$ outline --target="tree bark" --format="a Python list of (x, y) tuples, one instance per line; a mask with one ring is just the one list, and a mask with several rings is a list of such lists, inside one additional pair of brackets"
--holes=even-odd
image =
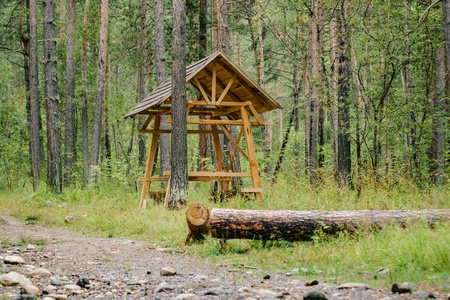
[[(165, 46), (164, 23), (164, 17), (163, 0), (155, 0), (154, 4), (155, 22), (155, 43), (156, 65), (156, 76), (157, 86), (161, 85), (166, 79), (166, 59)], [(159, 135), (160, 159), (160, 173), (162, 177), (165, 171), (170, 171), (170, 139), (169, 135)], [(164, 130), (169, 128), (168, 124), (165, 121), (167, 120), (167, 116), (162, 116), (161, 120), (161, 124), (160, 128)], [(167, 186), (167, 182), (162, 182), (162, 184), (165, 188)]]
[(317, 144), (318, 134), (318, 108), (319, 102), (320, 72), (319, 49), (319, 34), (317, 18), (318, 18), (318, 11), (321, 3), (316, 0), (311, 0), (312, 15), (309, 24), (309, 35), (310, 43), (309, 47), (310, 69), (308, 107), (306, 118), (307, 137), (306, 142), (306, 171), (310, 178), (310, 183), (315, 185), (319, 182), (318, 169)]
[(226, 0), (217, 0), (217, 8), (218, 30), (218, 44), (219, 50), (223, 51), (224, 54), (231, 58), (230, 37), (228, 27), (227, 12), (228, 12), (227, 8), (227, 4)]
[(31, 154), (33, 185), (34, 192), (38, 188), (40, 180), (43, 157), (43, 145), (41, 137), (41, 128), (42, 128), (39, 93), (38, 66), (38, 50), (37, 27), (37, 5), (36, 0), (30, 0), (29, 4), (30, 6), (29, 16), (30, 30), (29, 55), (29, 82), (30, 98), (30, 116)]
[[(141, 0), (140, 25), (141, 40), (139, 41), (138, 51), (140, 55), (139, 62), (139, 101), (141, 101), (145, 98), (146, 90), (146, 65), (148, 60), (146, 58), (148, 55), (145, 50), (146, 40), (147, 34), (146, 27), (147, 23), (146, 18), (147, 0)], [(139, 162), (140, 166), (144, 167), (146, 162), (147, 153), (146, 148), (146, 144), (145, 135), (141, 133), (138, 134), (139, 156)], [(142, 126), (146, 118), (142, 116), (138, 116), (139, 124), (139, 128)]]
[(350, 126), (350, 101), (349, 97), (350, 83), (350, 63), (349, 59), (350, 55), (350, 29), (348, 25), (348, 20), (350, 17), (350, 4), (348, 0), (341, 1), (341, 6), (338, 12), (339, 51), (338, 82), (338, 150), (339, 184), (341, 188), (346, 187), (351, 188), (351, 163), (350, 140), (350, 136), (349, 132)]
[(336, 27), (336, 21), (331, 19), (330, 24), (330, 56), (331, 72), (330, 83), (331, 97), (330, 101), (331, 123), (331, 142), (333, 165), (333, 173), (336, 185), (338, 182), (338, 162), (337, 158), (338, 144), (337, 140), (338, 134), (338, 95), (337, 84), (338, 80), (337, 76), (338, 72), (337, 55), (337, 47), (335, 35)]
[(61, 193), (62, 189), (62, 176), (61, 153), (61, 137), (60, 128), (59, 109), (58, 105), (59, 101), (57, 81), (57, 67), (56, 48), (55, 17), (55, 8), (53, 0), (43, 0), (43, 16), (44, 62), (45, 83), (47, 127), (47, 151), (48, 155), (47, 162), (47, 184), (55, 193)]
[[(199, 3), (200, 6), (199, 11), (199, 60), (205, 57), (207, 52), (207, 14), (206, 16), (207, 8), (207, 0), (200, 0)], [(208, 135), (204, 134), (199, 134), (199, 149), (198, 170), (201, 171), (205, 169), (206, 163), (205, 159), (208, 157)], [(199, 130), (207, 130), (207, 125), (199, 124)], [(199, 119), (206, 119), (206, 116), (200, 116)]]
[(107, 53), (108, 20), (109, 14), (109, 0), (102, 0), (101, 5), (99, 50), (98, 65), (97, 87), (95, 108), (94, 115), (91, 145), (90, 163), (91, 167), (99, 165), (100, 145), (101, 140), (102, 118), (103, 108), (104, 104), (105, 88), (106, 59)]
[(290, 241), (301, 240), (308, 240), (319, 231), (326, 234), (334, 234), (343, 231), (353, 232), (357, 229), (378, 228), (391, 224), (399, 224), (404, 226), (414, 221), (425, 219), (431, 223), (440, 220), (450, 220), (450, 209), (434, 210), (413, 210), (409, 211), (397, 210), (372, 211), (368, 210), (344, 211), (325, 211), (257, 210), (217, 209), (212, 209), (210, 218), (211, 236), (216, 238), (227, 239), (254, 239), (271, 240), (282, 239)]
[(82, 119), (81, 123), (82, 131), (82, 147), (83, 165), (83, 169), (84, 179), (86, 183), (89, 181), (89, 155), (88, 118), (87, 88), (87, 61), (88, 39), (89, 13), (89, 9), (91, 0), (86, 0), (85, 2), (83, 22), (83, 33), (82, 56)]
[(445, 39), (445, 43), (446, 47), (445, 48), (447, 60), (447, 70), (450, 74), (450, 0), (443, 0), (443, 4), (442, 6), (443, 10), (444, 22)]
[(178, 24), (173, 29), (173, 40), (172, 91), (172, 124), (171, 147), (171, 170), (170, 185), (169, 208), (173, 209), (185, 204), (188, 196), (188, 181), (187, 158), (187, 137), (186, 104), (186, 10), (186, 5), (185, 0), (173, 0), (173, 24)]
[(64, 174), (65, 184), (71, 184), (72, 170), (76, 157), (76, 125), (75, 114), (76, 110), (75, 99), (75, 82), (76, 68), (75, 45), (75, 38), (76, 6), (75, 0), (67, 0), (67, 14), (66, 37), (66, 109), (65, 116), (66, 114), (65, 127), (65, 155)]
[(446, 78), (445, 65), (445, 58), (444, 49), (437, 49), (437, 53), (435, 59), (436, 70), (435, 77), (436, 83), (435, 92), (435, 96), (433, 100), (434, 115), (433, 122), (432, 159), (432, 174), (433, 180), (436, 185), (442, 185), (445, 181), (445, 157), (446, 145), (445, 122), (446, 118), (445, 91), (446, 84), (445, 83)]

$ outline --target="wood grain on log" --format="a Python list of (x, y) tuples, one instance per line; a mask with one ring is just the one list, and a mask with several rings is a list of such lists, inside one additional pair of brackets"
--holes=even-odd
[(204, 204), (200, 203), (192, 203), (189, 207), (186, 213), (186, 218), (189, 229), (188, 235), (186, 239), (185, 245), (189, 245), (190, 239), (199, 240), (203, 239), (203, 235), (209, 233), (209, 225), (210, 213), (208, 208)]
[(290, 241), (297, 240), (309, 240), (319, 229), (328, 234), (333, 234), (343, 230), (352, 231), (358, 228), (380, 228), (384, 225), (391, 224), (396, 224), (405, 225), (409, 222), (425, 219), (431, 223), (440, 220), (448, 221), (450, 218), (450, 209), (436, 210), (409, 210), (411, 211), (397, 210), (373, 211), (369, 210), (347, 211), (325, 211), (255, 210), (213, 209), (211, 212), (210, 223), (211, 233), (212, 237), (224, 239), (260, 239), (264, 240), (283, 239)]

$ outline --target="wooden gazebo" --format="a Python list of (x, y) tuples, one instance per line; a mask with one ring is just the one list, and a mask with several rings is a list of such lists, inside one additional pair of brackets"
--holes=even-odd
[[(217, 170), (211, 171), (188, 172), (189, 181), (220, 181), (223, 193), (227, 191), (229, 183), (233, 177), (251, 177), (254, 187), (250, 189), (242, 189), (241, 192), (254, 193), (257, 200), (262, 201), (262, 192), (260, 180), (260, 175), (257, 163), (251, 126), (261, 126), (265, 125), (259, 114), (278, 108), (283, 108), (272, 97), (221, 52), (219, 51), (187, 67), (186, 72), (186, 81), (192, 84), (199, 92), (199, 97), (195, 101), (187, 100), (187, 124), (201, 124), (210, 125), (208, 130), (187, 130), (187, 134), (211, 134), (217, 163)], [(152, 177), (153, 167), (155, 159), (159, 134), (171, 134), (171, 129), (164, 130), (160, 129), (161, 116), (171, 114), (172, 79), (168, 78), (160, 86), (144, 99), (125, 116), (133, 118), (139, 114), (148, 117), (138, 132), (143, 133), (151, 133), (152, 137), (144, 177), (140, 178), (143, 184), (140, 204), (140, 208), (146, 208), (147, 197), (151, 181), (170, 181), (170, 172), (165, 172), (163, 177)], [(230, 172), (229, 166), (226, 171), (219, 139), (219, 134), (225, 134), (234, 144), (234, 152), (230, 154), (230, 167), (238, 150), (248, 160), (250, 167), (250, 173), (239, 172)], [(228, 125), (234, 125), (241, 126), (237, 139), (232, 136)], [(245, 138), (247, 154), (239, 143), (243, 134)], [(171, 184), (167, 184), (166, 203), (167, 203)], [(148, 128), (153, 118), (153, 128)], [(199, 119), (198, 116), (205, 116), (207, 119)], [(170, 116), (165, 122), (171, 123)]]

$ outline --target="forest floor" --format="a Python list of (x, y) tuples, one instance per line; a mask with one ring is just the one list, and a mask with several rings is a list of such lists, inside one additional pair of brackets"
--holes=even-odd
[[(297, 299), (424, 299), (423, 296), (410, 294), (395, 294), (385, 287), (364, 287), (364, 283), (360, 283), (358, 288), (327, 282), (326, 278), (318, 278), (318, 285), (306, 286), (306, 279), (294, 274), (283, 272), (264, 271), (256, 267), (243, 265), (238, 268), (226, 262), (211, 262), (187, 255), (179, 250), (174, 250), (143, 242), (120, 238), (108, 238), (90, 237), (62, 228), (52, 228), (22, 222), (3, 213), (0, 217), (0, 274), (14, 271), (26, 275), (39, 290), (38, 296), (43, 299), (157, 299)], [(27, 296), (16, 297), (22, 292), (20, 286), (4, 286), (0, 285), (0, 298), (32, 299)], [(26, 262), (17, 265), (7, 264), (4, 260), (10, 255), (20, 256)], [(159, 271), (166, 266), (176, 269), (176, 276), (162, 276)], [(90, 287), (82, 288), (73, 285), (81, 278), (89, 279)], [(449, 299), (445, 292), (426, 288), (439, 299)], [(43, 268), (48, 270), (53, 274), (43, 275), (31, 275), (35, 269)], [(308, 294), (317, 298), (304, 298)]]

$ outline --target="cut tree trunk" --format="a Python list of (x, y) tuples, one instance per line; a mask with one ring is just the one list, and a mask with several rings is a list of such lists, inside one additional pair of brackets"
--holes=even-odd
[(254, 239), (271, 240), (282, 239), (290, 241), (301, 240), (308, 240), (319, 231), (328, 234), (334, 234), (341, 231), (346, 231), (353, 232), (359, 228), (380, 228), (384, 225), (393, 224), (405, 225), (410, 222), (419, 220), (424, 218), (431, 223), (439, 220), (450, 221), (450, 209), (434, 210), (409, 210), (411, 211), (397, 210), (373, 211), (369, 210), (347, 211), (325, 211), (255, 210), (213, 209), (211, 212), (210, 221), (211, 235), (216, 238), (227, 239)]
[(186, 218), (189, 229), (188, 235), (186, 239), (185, 245), (189, 245), (190, 240), (191, 238), (195, 240), (200, 240), (204, 239), (204, 234), (207, 234), (209, 231), (209, 223), (210, 213), (208, 208), (204, 204), (198, 203), (192, 203), (189, 207), (186, 213)]

